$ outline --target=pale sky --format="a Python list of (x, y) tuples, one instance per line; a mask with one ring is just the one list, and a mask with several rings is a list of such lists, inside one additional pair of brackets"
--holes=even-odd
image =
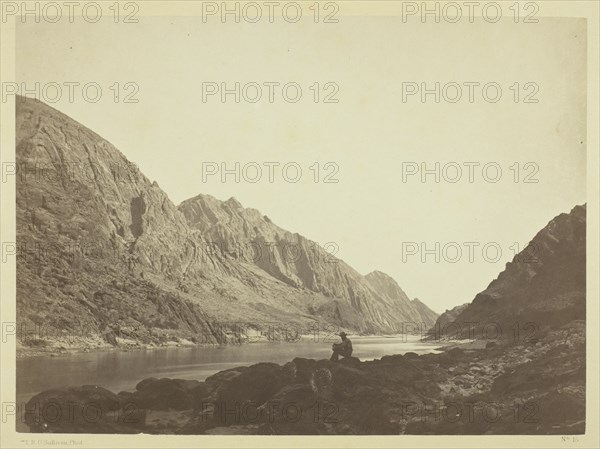
[[(316, 24), (311, 21), (239, 24), (180, 17), (140, 17), (139, 24), (70, 22), (18, 24), (16, 80), (27, 83), (98, 82), (105, 95), (97, 103), (85, 102), (77, 89), (73, 104), (66, 97), (51, 105), (84, 124), (115, 145), (152, 180), (156, 180), (176, 204), (201, 192), (225, 200), (234, 195), (244, 206), (258, 209), (280, 226), (323, 244), (335, 241), (339, 257), (364, 274), (377, 269), (392, 276), (411, 298), (418, 297), (437, 312), (469, 301), (489, 284), (512, 258), (515, 242), (522, 248), (551, 218), (585, 202), (586, 126), (586, 31), (584, 19), (541, 19), (538, 24), (490, 23), (424, 24), (388, 17), (340, 17), (339, 24)], [(298, 82), (304, 94), (298, 103), (286, 103), (276, 88), (274, 102), (222, 102), (217, 95), (202, 103), (202, 83)], [(498, 103), (487, 103), (476, 87), (474, 101), (420, 103), (418, 95), (402, 101), (402, 82), (433, 83), (497, 82), (504, 91)], [(202, 181), (202, 162), (235, 163), (295, 162), (304, 170), (300, 183), (285, 182), (277, 169), (274, 183), (269, 183), (265, 166), (260, 182), (221, 182), (219, 175)], [(471, 184), (465, 166), (460, 182), (421, 183), (417, 175), (402, 182), (402, 162), (481, 163)], [(418, 255), (402, 257), (407, 242), (426, 243), (427, 247), (456, 241), (463, 249), (463, 256), (456, 264), (443, 259), (436, 264), (430, 254), (424, 264)], [(116, 82), (138, 84), (137, 104), (114, 103), (109, 88)], [(336, 82), (338, 104), (313, 103), (311, 84)], [(322, 167), (329, 161), (338, 165), (337, 183), (315, 183), (309, 166), (319, 162), (322, 176), (330, 172)], [(537, 103), (514, 103), (511, 86), (520, 82), (521, 99), (534, 88), (522, 88), (528, 82), (538, 86)], [(504, 252), (497, 264), (484, 261), (480, 247), (495, 241)], [(494, 161), (504, 170), (498, 183), (485, 182), (480, 167)], [(536, 183), (514, 182), (510, 166), (519, 163), (521, 180), (532, 171), (527, 162), (537, 164)], [(468, 261), (466, 242), (478, 242), (474, 262)]]

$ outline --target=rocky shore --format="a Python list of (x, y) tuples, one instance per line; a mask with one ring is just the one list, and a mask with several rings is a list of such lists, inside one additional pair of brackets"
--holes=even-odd
[(283, 365), (264, 363), (222, 371), (202, 381), (148, 378), (138, 383), (134, 392), (115, 393), (95, 385), (49, 390), (34, 396), (19, 412), (32, 432), (76, 433), (225, 434), (579, 434), (585, 432), (585, 322), (576, 320), (556, 330), (546, 330), (533, 339), (505, 340), (449, 349), (440, 354), (414, 354), (394, 355), (368, 362), (353, 358), (335, 362), (297, 358)]

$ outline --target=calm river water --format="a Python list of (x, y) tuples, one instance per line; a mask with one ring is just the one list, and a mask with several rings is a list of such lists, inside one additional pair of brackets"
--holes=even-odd
[[(203, 380), (214, 373), (237, 366), (250, 365), (260, 362), (286, 363), (296, 357), (319, 359), (329, 358), (331, 354), (331, 343), (318, 342), (309, 340), (290, 343), (255, 343), (242, 345), (217, 347), (181, 347), (146, 350), (83, 353), (52, 357), (47, 356), (33, 357), (17, 360), (17, 403), (26, 402), (34, 395), (47, 389), (65, 386), (78, 386), (92, 384), (104, 387), (116, 393), (122, 390), (133, 391), (140, 380), (150, 377), (164, 377)], [(379, 358), (385, 355), (402, 354), (413, 351), (419, 354), (435, 352), (436, 344), (419, 342), (419, 337), (351, 337), (354, 349), (353, 355), (364, 361)]]

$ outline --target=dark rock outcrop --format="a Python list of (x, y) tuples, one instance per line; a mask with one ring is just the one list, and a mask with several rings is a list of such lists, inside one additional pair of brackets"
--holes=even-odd
[(551, 220), (532, 240), (527, 247), (513, 258), (495, 280), (483, 291), (476, 295), (470, 304), (453, 309), (450, 316), (441, 316), (436, 325), (430, 332), (429, 338), (482, 338), (524, 340), (530, 341), (573, 320), (585, 320), (586, 302), (586, 205), (574, 207), (570, 213), (563, 213)]

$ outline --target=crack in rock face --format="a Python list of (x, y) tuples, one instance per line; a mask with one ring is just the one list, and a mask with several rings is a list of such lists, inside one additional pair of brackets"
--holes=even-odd
[(141, 197), (134, 197), (131, 201), (130, 206), (132, 221), (130, 228), (133, 235), (136, 239), (140, 237), (144, 231), (143, 226), (143, 216), (146, 211), (146, 205), (144, 199)]

